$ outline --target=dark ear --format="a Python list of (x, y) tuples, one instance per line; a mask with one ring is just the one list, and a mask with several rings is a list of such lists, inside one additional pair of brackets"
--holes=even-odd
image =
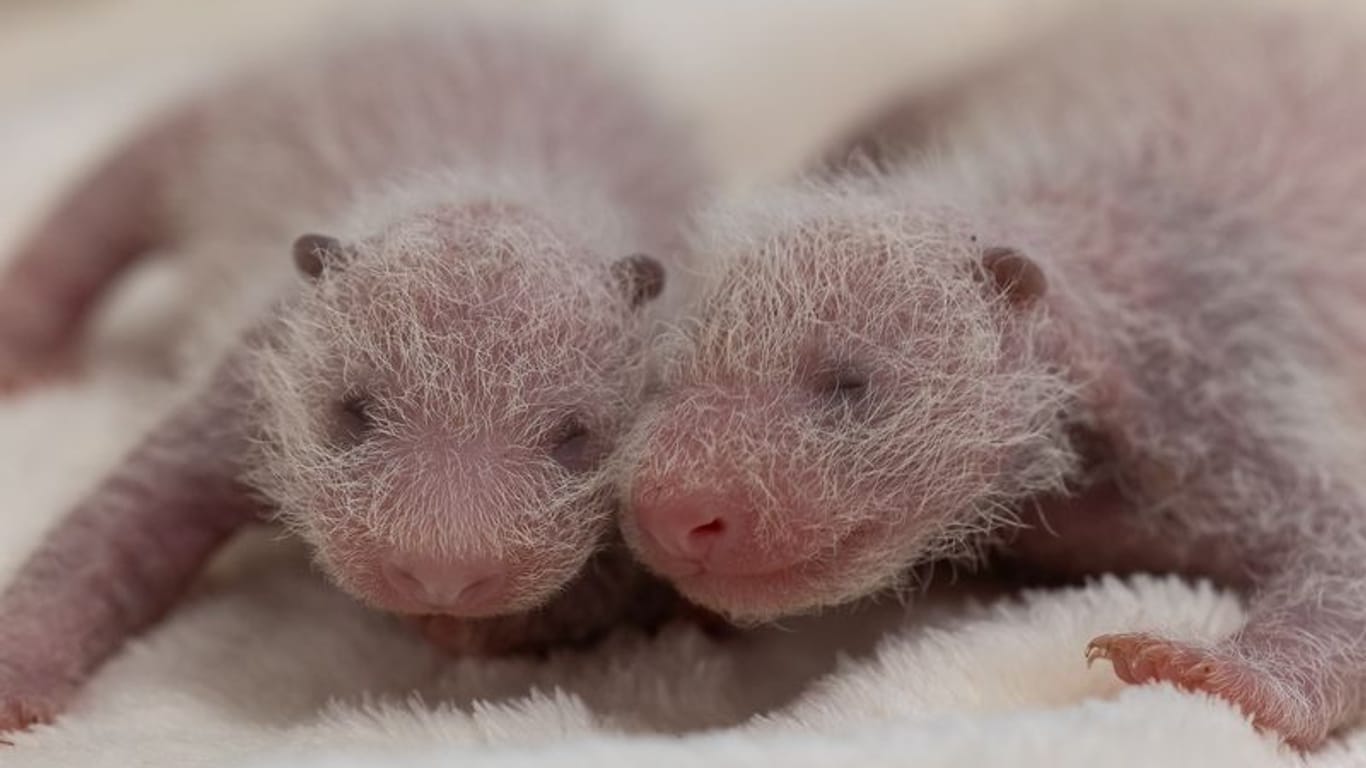
[(612, 273), (632, 307), (637, 307), (657, 297), (662, 293), (665, 283), (665, 269), (659, 262), (646, 254), (634, 254), (618, 261), (611, 266)]
[(982, 253), (979, 273), (990, 286), (1014, 305), (1024, 307), (1032, 304), (1047, 292), (1047, 281), (1042, 271), (1034, 261), (1016, 249), (1008, 247), (990, 247)]
[(335, 269), (347, 260), (349, 251), (340, 241), (329, 236), (314, 234), (307, 234), (298, 238), (294, 243), (292, 248), (295, 265), (302, 274), (311, 279), (318, 279), (326, 269)]

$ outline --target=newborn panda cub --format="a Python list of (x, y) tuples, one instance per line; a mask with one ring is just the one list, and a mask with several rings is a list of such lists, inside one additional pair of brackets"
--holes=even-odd
[[(664, 287), (660, 263), (643, 254), (600, 265), (538, 215), (513, 206), (477, 204), (446, 210), (438, 206), (351, 245), (327, 236), (305, 235), (295, 245), (295, 261), (315, 285), (279, 313), (268, 339), (251, 347), (243, 364), (256, 429), (245, 453), (243, 479), (274, 505), (277, 519), (312, 546), (319, 563), (339, 586), (377, 608), (419, 617), (419, 625), (445, 648), (462, 653), (531, 649), (599, 630), (594, 602), (630, 596), (631, 588), (605, 593), (586, 583), (563, 608), (581, 617), (546, 634), (528, 624), (518, 638), (463, 619), (519, 614), (542, 607), (576, 577), (604, 541), (612, 503), (599, 465), (638, 397), (644, 326), (641, 307)], [(626, 588), (639, 575), (618, 552), (607, 552), (594, 568), (612, 573), (611, 581)]]
[(101, 293), (125, 268), (155, 248), (206, 260), (199, 298), (237, 289), (264, 308), (236, 323), (246, 331), (180, 405), (54, 527), (0, 597), (0, 732), (51, 719), (100, 661), (171, 609), (208, 557), (238, 528), (256, 519), (277, 517), (312, 546), (321, 569), (340, 587), (371, 606), (414, 617), (434, 642), (456, 653), (500, 653), (587, 642), (621, 622), (650, 624), (664, 617), (672, 594), (632, 564), (612, 541), (612, 499), (602, 466), (641, 398), (643, 352), (666, 289), (664, 264), (679, 252), (679, 227), (699, 187), (685, 140), (588, 40), (506, 20), (440, 17), (284, 62), (185, 105), (132, 141), (71, 196), (31, 238), (0, 284), (0, 375), (14, 385), (32, 381), (74, 359), (80, 329)]
[(1127, 682), (1165, 681), (1224, 697), (1294, 744), (1309, 747), (1363, 711), (1366, 681), (1366, 495), (1357, 466), (1366, 453), (1366, 218), (1359, 204), (1366, 192), (1366, 40), (1323, 12), (1231, 4), (1216, 11), (1137, 9), (1081, 20), (1069, 36), (931, 106), (939, 134), (926, 158), (909, 157), (889, 170), (807, 182), (709, 216), (699, 247), (724, 263), (686, 323), (662, 349), (659, 388), (619, 453), (625, 538), (643, 561), (693, 600), (740, 620), (759, 621), (810, 611), (904, 584), (917, 564), (989, 554), (1065, 575), (1152, 569), (1204, 575), (1249, 590), (1248, 622), (1233, 636), (1205, 646), (1126, 626), (1092, 641), (1087, 658), (1108, 659)]

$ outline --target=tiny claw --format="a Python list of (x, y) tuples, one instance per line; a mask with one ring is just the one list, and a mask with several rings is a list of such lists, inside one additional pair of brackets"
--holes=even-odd
[(1105, 658), (1112, 662), (1116, 676), (1128, 684), (1166, 682), (1186, 691), (1197, 691), (1223, 698), (1250, 715), (1258, 728), (1275, 731), (1290, 743), (1300, 748), (1313, 747), (1323, 740), (1332, 723), (1322, 711), (1306, 706), (1304, 696), (1296, 694), (1297, 681), (1249, 664), (1235, 656), (1225, 655), (1216, 650), (1141, 633), (1098, 636), (1087, 647), (1088, 664), (1095, 658)]
[(1108, 660), (1114, 662), (1114, 645), (1119, 636), (1106, 634), (1098, 636), (1091, 640), (1086, 647), (1085, 656), (1088, 669), (1098, 660)]
[(1106, 650), (1094, 641), (1088, 644), (1085, 653), (1087, 668), (1090, 669), (1096, 660), (1106, 658)]

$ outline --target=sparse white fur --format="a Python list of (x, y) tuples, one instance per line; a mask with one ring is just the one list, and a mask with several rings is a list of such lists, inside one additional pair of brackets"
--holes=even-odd
[[(1366, 68), (1366, 36), (1322, 9), (1215, 3), (1192, 9), (1164, 3), (1135, 9), (1104, 5), (1062, 36), (942, 100), (916, 105), (925, 147), (906, 149), (904, 134), (889, 134), (891, 169), (781, 192), (729, 220), (714, 217), (701, 247), (728, 262), (695, 309), (696, 319), (664, 353), (662, 394), (622, 452), (625, 497), (643, 508), (687, 493), (711, 492), (758, 515), (758, 532), (734, 575), (685, 575), (676, 583), (703, 604), (754, 619), (837, 603), (900, 582), (913, 564), (1013, 540), (999, 524), (1038, 505), (1044, 527), (1056, 522), (1045, 492), (1115, 485), (1127, 511), (1099, 533), (1068, 539), (1079, 568), (1159, 567), (1209, 573), (1256, 588), (1247, 629), (1226, 643), (1174, 658), (1170, 680), (1210, 663), (1204, 688), (1232, 697), (1296, 743), (1311, 744), (1361, 709), (1366, 687), (1366, 491), (1354, 467), (1366, 454), (1363, 377), (1366, 222), (1366, 102), (1359, 81)], [(1047, 295), (1025, 307), (991, 300), (972, 267), (994, 245), (1024, 253), (1047, 279)], [(869, 379), (862, 406), (821, 403), (822, 382), (811, 366), (856, 368)], [(651, 565), (669, 562), (629, 513), (626, 536)], [(772, 551), (798, 563), (770, 575), (749, 567)], [(1078, 440), (1085, 433), (1105, 439), (1099, 456)], [(1098, 500), (1080, 520), (1104, 513)]]
[[(357, 536), (376, 545), (432, 550), (450, 557), (481, 555), (527, 563), (522, 601), (537, 604), (571, 577), (596, 548), (610, 515), (597, 471), (570, 477), (537, 447), (568, 409), (586, 409), (592, 427), (610, 437), (639, 396), (642, 325), (604, 273), (585, 272), (582, 253), (566, 252), (540, 225), (516, 226), (501, 216), (461, 226), (463, 240), (453, 243), (419, 225), (408, 225), (368, 258), (325, 280), (287, 313), (277, 343), (264, 346), (256, 360), (264, 432), (252, 479), (279, 508), (285, 521), (324, 551), (329, 535)], [(337, 416), (332, 404), (352, 391), (365, 391), (380, 402), (373, 436), (355, 449), (339, 449), (329, 431)], [(460, 258), (428, 258), (456, 247)]]
[[(820, 603), (841, 603), (914, 575), (904, 567), (889, 575), (887, 564), (967, 556), (988, 532), (1013, 519), (1008, 501), (1057, 489), (1075, 461), (1061, 441), (1062, 415), (1076, 387), (1044, 364), (1020, 367), (1047, 328), (1047, 317), (1018, 316), (968, 278), (964, 266), (972, 256), (955, 233), (903, 208), (885, 180), (847, 177), (772, 190), (747, 203), (711, 208), (697, 226), (696, 248), (712, 257), (746, 256), (725, 271), (686, 324), (666, 336), (658, 351), (663, 381), (703, 382), (684, 389), (687, 405), (668, 398), (647, 405), (620, 456), (646, 456), (645, 475), (665, 477), (682, 491), (712, 486), (718, 459), (765, 500), (759, 534), (772, 545), (791, 538), (806, 539), (815, 564), (846, 557), (839, 543), (860, 532), (869, 508), (880, 510), (917, 535), (869, 542), (854, 562), (840, 562), (840, 577), (820, 583)], [(762, 382), (765, 386), (802, 388), (810, 377), (808, 344), (820, 339), (822, 363), (838, 364), (840, 351), (860, 341), (894, 340), (861, 364), (895, 366), (900, 359), (950, 361), (960, 374), (950, 382), (916, 381), (918, 371), (907, 371), (895, 388), (899, 398), (878, 401), (856, 429), (847, 429), (819, 408), (791, 417), (782, 398), (751, 402), (740, 422), (705, 420), (708, 409), (728, 410), (724, 389), (733, 381)], [(661, 404), (699, 414), (712, 429), (689, 450), (645, 449)], [(805, 502), (821, 512), (819, 519), (798, 519), (772, 485), (795, 475), (804, 478)], [(973, 458), (1004, 451), (1014, 454), (1012, 473), (989, 473)], [(860, 506), (847, 505), (850, 473), (857, 475)], [(1002, 323), (1016, 344), (1002, 345)], [(930, 299), (934, 305), (916, 305), (912, 296)], [(635, 490), (626, 474), (625, 498)]]
[[(678, 256), (679, 230), (698, 180), (682, 137), (610, 71), (610, 57), (580, 51), (589, 42), (465, 22), (465, 28), (407, 32), (299, 65), (281, 84), (252, 83), (247, 106), (235, 102), (213, 150), (197, 159), (212, 187), (182, 194), (210, 218), (189, 224), (199, 231), (329, 232), (355, 248), (355, 258), (331, 269), (281, 311), (280, 328), (253, 360), (260, 448), (248, 463), (248, 475), (289, 526), (317, 546), (322, 562), (341, 584), (364, 596), (374, 579), (374, 550), (394, 548), (516, 563), (508, 610), (538, 607), (564, 586), (598, 548), (609, 528), (610, 504), (599, 471), (570, 476), (550, 458), (543, 445), (560, 420), (572, 415), (587, 423), (595, 449), (608, 450), (641, 393), (641, 348), (658, 307), (634, 308), (609, 266), (640, 250), (668, 264)], [(338, 400), (358, 391), (376, 400), (376, 429), (363, 445), (340, 450), (329, 431)], [(241, 205), (240, 165), (249, 156), (252, 182), (287, 189), (300, 204)], [(228, 194), (227, 217), (198, 197)]]
[[(242, 323), (292, 289), (298, 279), (280, 249), (295, 235), (320, 229), (337, 236), (364, 236), (435, 201), (500, 198), (517, 201), (571, 223), (593, 259), (610, 261), (625, 255), (620, 248), (648, 249), (661, 260), (679, 257), (678, 212), (701, 181), (687, 136), (667, 110), (619, 73), (630, 69), (601, 35), (560, 22), (540, 21), (525, 14), (467, 10), (402, 14), (400, 23), (343, 39), (314, 53), (281, 55), (258, 66), (256, 75), (215, 91), (185, 110), (190, 138), (168, 149), (164, 162), (176, 169), (164, 193), (178, 232), (185, 232), (196, 289), (192, 339), (231, 337)], [(671, 304), (676, 286), (665, 285)]]
[(675, 597), (628, 559), (611, 526), (612, 502), (600, 460), (613, 448), (644, 390), (643, 356), (667, 274), (702, 179), (685, 130), (604, 52), (601, 39), (527, 20), (461, 13), (418, 18), (280, 61), (182, 104), (133, 135), (50, 212), (0, 279), (0, 295), (39, 296), (52, 310), (23, 317), (25, 303), (0, 301), (20, 322), (0, 322), (0, 390), (29, 385), (67, 366), (100, 298), (128, 268), (154, 251), (171, 252), (200, 267), (195, 318), (222, 333), (189, 334), (203, 351), (192, 394), (71, 509), (0, 596), (0, 733), (53, 719), (86, 677), (127, 639), (162, 618), (221, 544), (254, 519), (277, 518), (312, 544), (317, 562), (336, 584), (372, 607), (406, 615), (426, 639), (449, 653), (487, 655), (580, 645), (621, 624), (654, 628), (676, 608)]

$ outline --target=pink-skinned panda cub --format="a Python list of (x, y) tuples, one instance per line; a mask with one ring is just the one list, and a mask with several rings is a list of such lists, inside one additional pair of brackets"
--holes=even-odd
[[(769, 620), (904, 587), (920, 565), (938, 560), (1007, 562), (1066, 575), (1142, 569), (1209, 576), (1249, 592), (1247, 625), (1210, 646), (1178, 642), (1149, 627), (1117, 627), (1088, 648), (1128, 682), (1166, 681), (1224, 697), (1297, 746), (1311, 746), (1362, 712), (1366, 682), (1366, 491), (1355, 467), (1366, 454), (1366, 143), (1366, 34), (1325, 7), (1160, 3), (1125, 9), (1106, 4), (1055, 39), (934, 99), (912, 106), (918, 145), (880, 167), (818, 177), (710, 213), (699, 226), (696, 249), (723, 264), (700, 293), (689, 319), (662, 345), (655, 391), (616, 457), (625, 539), (643, 562), (696, 602), (744, 622)], [(879, 157), (896, 157), (898, 134), (881, 135)]]
[(190, 293), (206, 306), (256, 306), (251, 314), (213, 319), (245, 330), (177, 407), (55, 526), (0, 596), (0, 732), (52, 718), (100, 661), (171, 608), (208, 557), (243, 524), (277, 518), (311, 545), (321, 568), (339, 586), (371, 606), (413, 617), (435, 643), (457, 653), (498, 653), (585, 642), (620, 622), (650, 624), (668, 615), (672, 595), (624, 557), (613, 532), (613, 502), (602, 464), (642, 396), (644, 348), (670, 296), (667, 270), (680, 256), (680, 229), (702, 186), (687, 134), (593, 37), (526, 19), (438, 14), (308, 52), (296, 52), (177, 107), (136, 136), (67, 197), (26, 242), (0, 282), (0, 378), (16, 387), (70, 367), (87, 318), (107, 287), (151, 250), (184, 254), (201, 278)]

